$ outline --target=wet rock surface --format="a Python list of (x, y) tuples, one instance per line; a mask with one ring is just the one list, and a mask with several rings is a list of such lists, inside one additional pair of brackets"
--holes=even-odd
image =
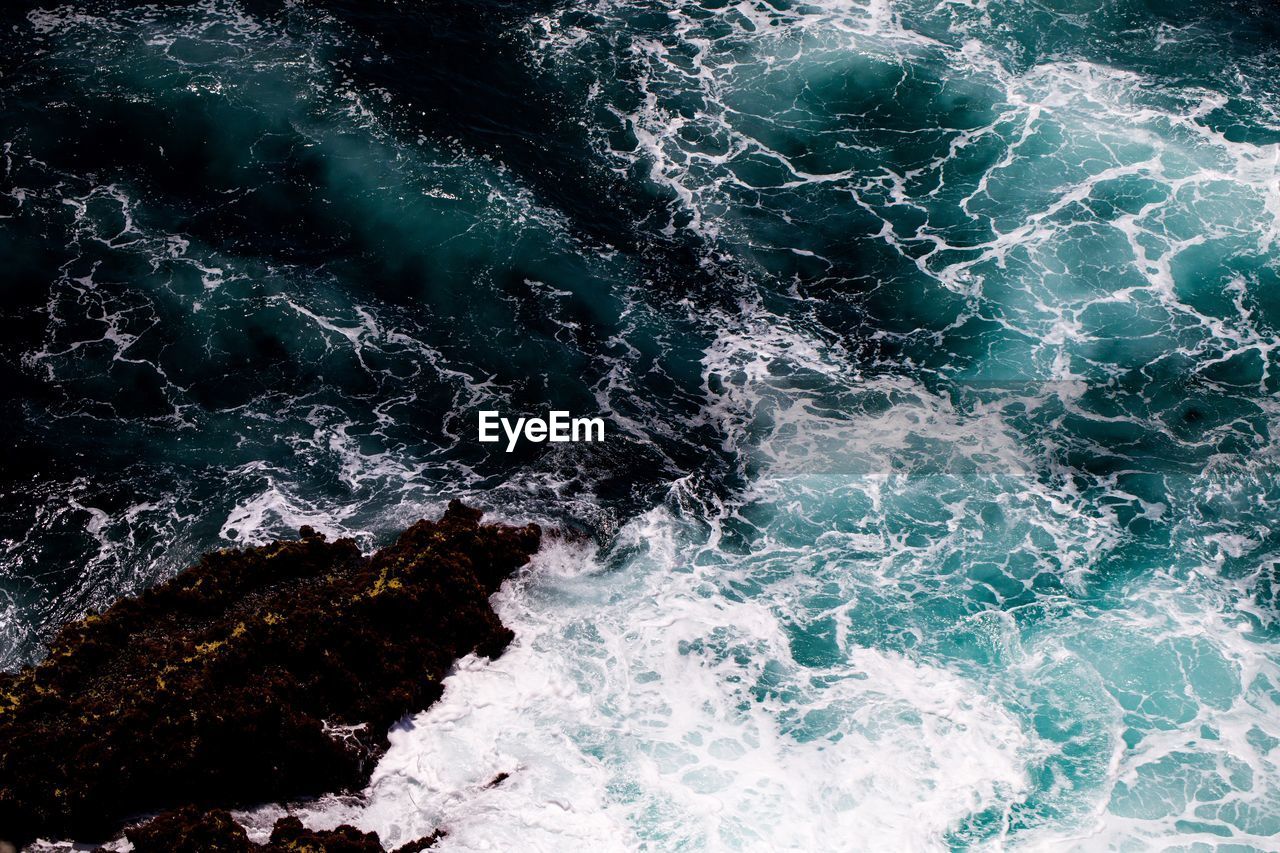
[[(220, 810), (359, 788), (387, 747), (386, 730), (404, 715), (429, 707), (441, 694), (441, 681), (457, 658), (473, 652), (490, 657), (501, 654), (513, 636), (489, 606), (489, 596), (539, 548), (538, 528), (481, 524), (479, 512), (454, 501), (440, 521), (420, 521), (375, 555), (363, 556), (351, 540), (328, 541), (305, 527), (301, 540), (208, 554), (195, 566), (136, 598), (121, 600), (103, 613), (66, 626), (51, 644), (47, 659), (18, 673), (0, 674), (0, 837), (21, 844), (36, 838), (106, 838), (137, 816), (178, 809), (129, 834), (141, 851), (150, 833), (171, 832), (185, 820), (193, 832), (211, 833), (199, 850), (239, 850), (234, 823)], [(336, 838), (315, 840), (288, 849), (365, 850), (340, 844)], [(341, 844), (362, 844), (356, 833)]]
[[(125, 834), (136, 853), (299, 853), (304, 850), (313, 853), (384, 853), (377, 834), (362, 832), (350, 826), (341, 826), (329, 831), (309, 830), (295, 816), (277, 820), (269, 841), (263, 845), (253, 844), (244, 828), (235, 822), (230, 813), (222, 809), (204, 810), (191, 806), (161, 815), (141, 826), (129, 829)], [(418, 853), (431, 847), (444, 835), (437, 833), (432, 836), (412, 842), (396, 849), (393, 853)]]

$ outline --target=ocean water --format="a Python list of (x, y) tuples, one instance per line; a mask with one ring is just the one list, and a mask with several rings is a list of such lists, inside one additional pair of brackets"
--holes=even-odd
[[(1280, 30), (1266, 5), (1012, 0), (478, 0), (478, 3), (202, 1), (9, 6), (0, 14), (0, 667), (35, 660), (57, 625), (179, 571), (203, 550), (293, 534), (301, 523), (372, 547), (453, 497), (586, 535), (552, 544), (496, 598), (518, 638), (494, 662), (467, 658), (441, 701), (391, 732), (392, 747), (362, 795), (265, 808), (241, 816), (258, 832), (292, 807), (317, 828), (351, 821), (393, 845), (445, 827), (441, 850), (1280, 850)], [(523, 445), (511, 455), (475, 441), (477, 411), (538, 415), (550, 408), (605, 414), (605, 445)]]

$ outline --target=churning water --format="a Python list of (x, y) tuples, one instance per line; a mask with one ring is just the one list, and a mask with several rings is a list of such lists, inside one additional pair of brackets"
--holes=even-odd
[[(301, 807), (316, 827), (350, 821), (398, 843), (445, 826), (444, 850), (794, 850), (1081, 849), (1272, 850), (1280, 847), (1280, 641), (1277, 627), (1280, 501), (1280, 39), (1267, 6), (1214, 0), (952, 0), (492, 0), (396, 3), (203, 0), (191, 3), (95, 2), (5, 10), (0, 35), (2, 409), (10, 437), (0, 454), (0, 667), (29, 662), (58, 623), (170, 575), (206, 549), (294, 534), (301, 523), (372, 545), (460, 496), (505, 519), (539, 521), (589, 534), (554, 543), (498, 597), (518, 640), (497, 662), (463, 660), (438, 706), (399, 726), (366, 794)], [(541, 415), (549, 407), (608, 418), (605, 445), (523, 445), (510, 455), (474, 441), (478, 409)]]

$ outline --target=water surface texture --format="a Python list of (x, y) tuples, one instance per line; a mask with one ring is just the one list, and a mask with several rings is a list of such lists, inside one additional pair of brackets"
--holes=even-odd
[[(442, 850), (1274, 850), (1280, 847), (1280, 651), (1277, 610), (1280, 388), (1280, 28), (1267, 5), (1222, 2), (643, 0), (420, 2), (203, 2), (8, 7), (0, 16), (0, 262), (0, 412), (8, 428), (0, 457), (0, 668), (30, 663), (59, 624), (171, 575), (206, 550), (295, 534), (301, 523), (372, 546), (459, 496), (506, 520), (533, 520), (586, 533), (585, 542), (552, 544), (497, 602), (518, 640), (498, 662), (464, 660), (438, 706), (399, 726), (367, 792), (301, 807), (316, 827), (351, 821), (395, 844), (446, 827)], [(479, 409), (537, 416), (552, 407), (609, 419), (607, 444), (498, 446), (474, 441)], [(277, 808), (242, 816), (266, 828)]]

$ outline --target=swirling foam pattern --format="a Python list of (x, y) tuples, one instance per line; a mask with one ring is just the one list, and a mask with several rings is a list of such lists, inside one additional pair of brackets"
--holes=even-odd
[[(175, 571), (201, 550), (288, 533), (302, 523), (372, 543), (455, 495), (481, 502), (496, 514), (585, 530), (594, 545), (557, 543), (498, 598), (519, 639), (498, 662), (463, 661), (439, 705), (392, 731), (393, 746), (364, 795), (295, 807), (318, 827), (350, 820), (394, 843), (447, 827), (441, 849), (650, 850), (1270, 850), (1280, 846), (1280, 642), (1276, 622), (1280, 296), (1280, 54), (1266, 9), (1237, 3), (620, 0), (435, 4), (205, 2), (150, 6), (100, 2), (4, 13), (3, 341), (4, 412), (15, 436), (3, 455), (0, 665), (18, 666), (61, 621)], [(549, 406), (609, 416), (608, 445), (526, 446), (508, 457), (473, 441), (477, 408), (534, 413)], [(278, 805), (243, 817), (267, 827)]]

